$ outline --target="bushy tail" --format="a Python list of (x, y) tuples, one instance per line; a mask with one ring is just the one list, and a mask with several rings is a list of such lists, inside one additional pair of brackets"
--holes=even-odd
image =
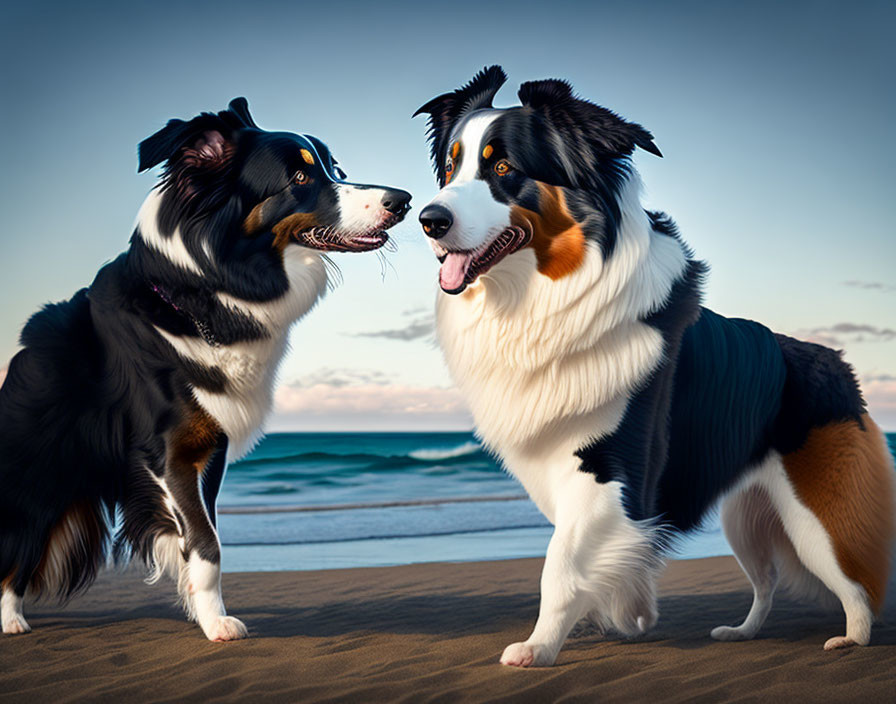
[(18, 592), (30, 589), (34, 597), (53, 596), (65, 601), (90, 586), (105, 563), (110, 541), (110, 513), (104, 505), (86, 502), (73, 503), (48, 530), (34, 524), (24, 524), (5, 531), (0, 542), (0, 565), (3, 574), (2, 581)]

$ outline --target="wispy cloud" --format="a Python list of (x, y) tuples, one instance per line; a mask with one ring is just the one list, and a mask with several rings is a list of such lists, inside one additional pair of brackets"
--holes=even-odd
[(385, 374), (376, 370), (342, 369), (322, 368), (309, 373), (289, 385), (296, 388), (309, 388), (317, 386), (330, 386), (334, 388), (343, 388), (349, 386), (368, 385), (381, 386), (390, 384), (390, 378)]
[(275, 392), (275, 416), (271, 425), (271, 429), (434, 429), (438, 428), (467, 429), (471, 426), (469, 415), (459, 393), (454, 388), (414, 386), (392, 382), (386, 375), (376, 371), (321, 369), (280, 387)]
[(847, 322), (842, 322), (829, 326), (825, 326), (804, 330), (797, 331), (793, 334), (799, 338), (834, 347), (841, 347), (847, 343), (880, 342), (888, 342), (896, 340), (896, 329), (885, 327), (879, 327), (868, 324), (862, 324)]
[(353, 337), (380, 338), (404, 341), (412, 341), (431, 337), (434, 332), (434, 317), (432, 313), (422, 313), (418, 311), (406, 311), (405, 316), (411, 318), (404, 326), (390, 329), (353, 333)]
[(896, 292), (896, 284), (889, 284), (881, 282), (871, 281), (852, 280), (843, 282), (842, 285), (853, 288), (872, 290), (877, 290), (885, 292)]
[(871, 372), (864, 374), (860, 377), (863, 394), (866, 400), (870, 414), (884, 430), (896, 431), (896, 374)]

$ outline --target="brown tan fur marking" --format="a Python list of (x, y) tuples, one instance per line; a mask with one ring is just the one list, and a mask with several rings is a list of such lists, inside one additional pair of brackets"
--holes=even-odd
[(188, 414), (182, 423), (173, 431), (169, 445), (171, 454), (170, 461), (174, 466), (192, 466), (199, 474), (204, 470), (211, 455), (217, 446), (222, 430), (216, 421), (198, 405), (194, 404), (188, 409)]
[(891, 545), (894, 537), (894, 474), (892, 462), (882, 433), (866, 413), (862, 418), (865, 430), (856, 422), (834, 423), (811, 430), (802, 448), (783, 457), (785, 469), (801, 501), (815, 514), (830, 536), (838, 562), (845, 575), (865, 588), (873, 610), (878, 611), (882, 605), (890, 568)]
[(261, 227), (264, 221), (264, 208), (267, 202), (267, 199), (253, 207), (249, 214), (243, 222), (243, 229), (245, 233), (251, 235), (256, 233)]
[(275, 235), (274, 246), (281, 251), (285, 250), (292, 237), (300, 233), (319, 226), (315, 213), (295, 213), (284, 218), (275, 225), (272, 230)]
[(511, 211), (511, 224), (533, 230), (532, 239), (529, 245), (535, 252), (539, 272), (555, 281), (577, 270), (585, 259), (585, 235), (581, 228), (568, 211), (564, 194), (561, 188), (538, 182), (541, 197), (539, 213), (515, 205)]

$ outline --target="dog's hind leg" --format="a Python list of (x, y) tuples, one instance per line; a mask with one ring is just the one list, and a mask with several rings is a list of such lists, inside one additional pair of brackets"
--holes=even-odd
[(752, 639), (764, 623), (771, 608), (778, 577), (775, 561), (776, 544), (787, 540), (783, 527), (765, 490), (757, 486), (749, 486), (736, 492), (724, 500), (721, 510), (721, 521), (725, 534), (738, 562), (751, 583), (754, 593), (752, 605), (745, 620), (738, 627), (718, 626), (711, 631), (712, 638), (725, 641)]
[(18, 634), (29, 633), (31, 629), (24, 617), (23, 606), (24, 589), (19, 592), (14, 586), (11, 580), (5, 580), (2, 585), (2, 595), (0, 595), (0, 621), (2, 621), (2, 633), (7, 634)]
[(828, 639), (824, 649), (869, 644), (873, 610), (881, 607), (889, 573), (894, 531), (894, 479), (893, 464), (882, 434), (866, 414), (861, 425), (855, 421), (836, 423), (813, 429), (801, 449), (767, 464), (762, 478), (800, 561), (841, 601), (846, 617), (846, 635)]
[(657, 617), (655, 580), (662, 563), (654, 548), (653, 528), (631, 521), (625, 514), (621, 499), (621, 486), (618, 482), (598, 483), (591, 474), (575, 471), (563, 482), (563, 488), (556, 497), (555, 530), (548, 548), (541, 580), (541, 600), (538, 618), (533, 631), (527, 641), (507, 646), (501, 658), (501, 664), (524, 667), (553, 665), (570, 629), (586, 614), (603, 629), (611, 628), (625, 634), (641, 633), (654, 625)]

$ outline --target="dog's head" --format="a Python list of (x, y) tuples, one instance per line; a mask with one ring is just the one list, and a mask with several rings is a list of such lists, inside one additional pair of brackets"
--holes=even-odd
[(394, 188), (348, 182), (327, 146), (314, 136), (262, 130), (254, 121), (244, 98), (236, 98), (220, 113), (204, 113), (188, 121), (175, 119), (139, 144), (139, 171), (164, 163), (164, 173), (159, 189), (163, 199), (155, 222), (162, 238), (179, 237), (193, 262), (214, 260), (215, 266), (200, 269), (243, 271), (255, 266), (255, 276), (260, 279), (290, 246), (330, 252), (357, 252), (377, 249), (387, 242), (386, 230), (401, 220), (409, 209), (410, 193)]
[(576, 270), (584, 258), (587, 238), (594, 239), (606, 254), (613, 247), (620, 212), (616, 197), (630, 167), (630, 156), (637, 146), (661, 157), (650, 132), (606, 109), (576, 97), (568, 83), (554, 79), (524, 83), (519, 90), (520, 106), (496, 110), (491, 103), (507, 77), (498, 65), (482, 70), (466, 86), (428, 101), (415, 114), (428, 113), (432, 157), (441, 192), (421, 211), (420, 221), (441, 263), (440, 286), (446, 293), (458, 294), (501, 260), (529, 246), (534, 250), (539, 273), (556, 280)]

